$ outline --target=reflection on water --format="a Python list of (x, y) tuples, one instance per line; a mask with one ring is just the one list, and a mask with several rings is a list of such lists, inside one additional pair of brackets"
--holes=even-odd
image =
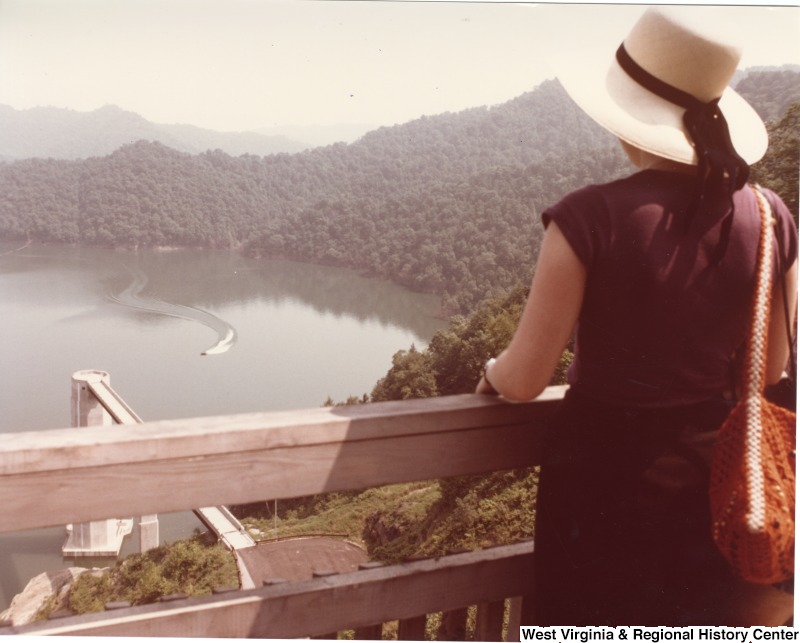
[[(0, 244), (0, 275), (46, 271), (68, 275), (82, 271), (92, 273), (89, 277), (107, 296), (133, 288), (137, 294), (200, 309), (207, 309), (255, 301), (278, 303), (289, 301), (304, 304), (317, 312), (352, 317), (360, 322), (373, 321), (398, 326), (422, 338), (430, 336), (444, 324), (436, 316), (438, 312), (437, 297), (410, 292), (391, 283), (361, 276), (349, 270), (285, 260), (252, 260), (232, 252), (189, 249), (166, 251), (132, 251), (62, 246), (30, 246), (14, 251), (12, 244)], [(27, 296), (37, 299), (37, 293), (28, 291)]]
[[(81, 369), (108, 370), (112, 385), (144, 420), (152, 420), (319, 406), (329, 397), (336, 401), (368, 393), (391, 365), (392, 354), (413, 344), (423, 347), (444, 323), (436, 318), (437, 298), (418, 294), (344, 270), (285, 261), (255, 261), (227, 252), (188, 250), (161, 252), (132, 252), (101, 249), (11, 244), (0, 246), (0, 317), (3, 321), (3, 357), (0, 361), (0, 432), (61, 428), (70, 422), (70, 374)], [(64, 527), (0, 536), (0, 611), (33, 575), (68, 565), (60, 556)], [(232, 330), (237, 340), (223, 353), (202, 358), (201, 352), (225, 339)], [(197, 522), (191, 514), (178, 530), (181, 536), (162, 533), (162, 538), (173, 540), (191, 533)], [(137, 307), (121, 306), (111, 296), (134, 303)], [(124, 547), (135, 550), (132, 538)], [(126, 514), (122, 498), (119, 516)]]
[(437, 309), (435, 297), (411, 293), (390, 283), (363, 277), (348, 270), (283, 260), (251, 260), (226, 251), (183, 250), (172, 252), (150, 253), (145, 257), (151, 280), (144, 292), (167, 301), (178, 301), (186, 305), (206, 309), (245, 302), (257, 301), (275, 303), (290, 301), (304, 304), (318, 313), (331, 313), (337, 316), (349, 316), (361, 322), (376, 321), (401, 327), (420, 337), (428, 337), (442, 324), (434, 318)]

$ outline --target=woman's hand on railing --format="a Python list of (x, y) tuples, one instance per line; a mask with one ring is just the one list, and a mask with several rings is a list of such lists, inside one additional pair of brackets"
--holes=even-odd
[(488, 395), (500, 395), (492, 386), (487, 380), (485, 375), (483, 375), (480, 380), (475, 390), (475, 394)]
[(485, 365), (483, 373), (475, 391), (476, 394), (487, 395), (499, 395), (499, 393), (491, 383), (489, 377), (489, 369), (495, 364), (496, 360), (495, 358), (490, 358)]

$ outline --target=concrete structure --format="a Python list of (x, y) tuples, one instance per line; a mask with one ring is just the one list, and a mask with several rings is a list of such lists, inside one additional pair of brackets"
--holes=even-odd
[(62, 555), (66, 558), (91, 557), (118, 557), (124, 538), (132, 532), (133, 526), (133, 519), (111, 519), (86, 523), (70, 524), (66, 526), (67, 538), (62, 548)]
[(252, 547), (257, 544), (225, 506), (211, 506), (194, 510), (195, 515), (208, 527), (227, 548), (234, 551), (240, 549)]
[[(90, 427), (138, 423), (142, 421), (110, 387), (110, 375), (104, 371), (84, 370), (72, 374), (71, 423), (73, 427)], [(65, 558), (80, 557), (118, 557), (124, 538), (133, 530), (133, 518), (104, 520), (66, 525), (67, 537), (62, 549), (62, 554)], [(144, 552), (159, 546), (159, 531), (157, 515), (152, 514), (139, 518), (140, 551)], [(91, 498), (80, 498), (75, 501), (91, 503)]]

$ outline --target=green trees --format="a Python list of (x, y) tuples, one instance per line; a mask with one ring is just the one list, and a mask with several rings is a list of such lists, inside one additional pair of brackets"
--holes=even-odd
[(109, 572), (100, 574), (84, 573), (74, 582), (69, 595), (69, 608), (76, 613), (102, 611), (106, 603), (114, 601), (128, 601), (134, 605), (154, 602), (162, 596), (179, 593), (191, 596), (210, 594), (214, 587), (238, 587), (238, 573), (236, 563), (230, 552), (220, 545), (206, 545), (200, 535), (191, 539), (160, 547), (143, 554), (134, 554), (117, 563)]
[(764, 120), (773, 121), (781, 119), (791, 105), (800, 99), (800, 85), (797, 81), (798, 77), (797, 67), (791, 69), (767, 69), (755, 70), (748, 74), (736, 84), (736, 90), (749, 101)]
[[(496, 355), (508, 345), (517, 326), (527, 298), (527, 287), (519, 286), (504, 294), (487, 299), (468, 317), (459, 316), (452, 319), (448, 328), (436, 333), (424, 351), (419, 351), (413, 346), (407, 351), (400, 351), (394, 355), (392, 366), (384, 377), (375, 386), (370, 396), (371, 402), (468, 393), (474, 390), (488, 358)], [(571, 353), (566, 351), (561, 365), (553, 377), (552, 384), (564, 383), (566, 375), (566, 370), (571, 359)]]
[(788, 109), (783, 117), (778, 121), (769, 125), (770, 149), (764, 159), (754, 166), (752, 179), (771, 189), (780, 195), (798, 222), (798, 159), (800, 159), (800, 102), (795, 102)]
[(438, 395), (437, 383), (432, 367), (432, 361), (429, 352), (421, 353), (413, 345), (409, 351), (399, 351), (392, 357), (392, 366), (387, 377), (381, 379), (374, 388), (371, 397), (373, 401), (390, 400), (402, 400), (433, 397)]

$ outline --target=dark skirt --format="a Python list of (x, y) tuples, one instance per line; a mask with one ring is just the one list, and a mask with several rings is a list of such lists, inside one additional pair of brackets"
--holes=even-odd
[(754, 586), (735, 579), (711, 538), (708, 493), (708, 464), (716, 433), (732, 405), (722, 398), (695, 405), (663, 409), (635, 409), (607, 406), (570, 389), (548, 432), (537, 500), (535, 539), (534, 612), (522, 618), (538, 625), (631, 625), (656, 626), (784, 624), (791, 615), (792, 597), (769, 587)]

